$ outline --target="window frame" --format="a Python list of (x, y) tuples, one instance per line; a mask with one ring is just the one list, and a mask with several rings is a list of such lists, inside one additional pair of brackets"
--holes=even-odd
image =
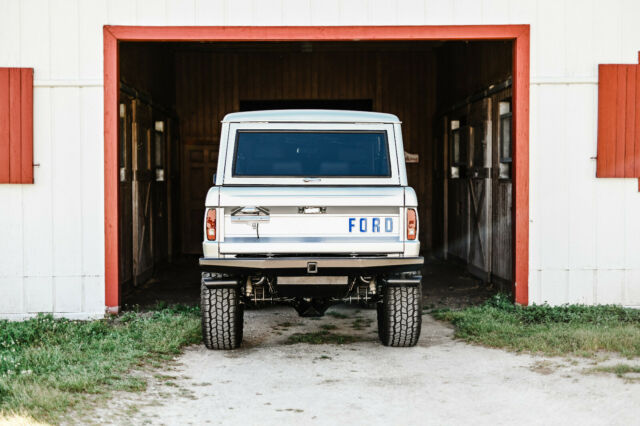
[[(394, 134), (394, 127), (392, 123), (305, 123), (301, 122), (289, 123), (241, 122), (243, 123), (229, 123), (229, 130), (227, 138), (224, 167), (223, 185), (297, 185), (316, 186), (339, 185), (361, 185), (365, 186), (378, 185), (400, 186), (400, 177), (396, 141)], [(238, 131), (289, 131), (294, 132), (298, 131), (341, 132), (386, 132), (390, 171), (390, 177), (317, 177), (311, 176), (289, 177), (268, 176), (260, 177), (233, 176), (234, 159), (236, 151)]]
[[(499, 111), (498, 122), (498, 151), (499, 179), (504, 180), (508, 180), (512, 179), (513, 149), (514, 146), (513, 141), (513, 114), (510, 100), (506, 100), (499, 103), (499, 109), (502, 107), (500, 104), (508, 104), (508, 111), (504, 112)], [(504, 127), (504, 122), (508, 120), (509, 122), (509, 149), (510, 157), (503, 156), (504, 152), (505, 140), (503, 131)]]
[[(391, 176), (391, 160), (389, 154), (389, 140), (385, 131), (359, 130), (348, 130), (332, 131), (328, 130), (324, 131), (310, 130), (301, 131), (299, 130), (251, 130), (241, 129), (236, 132), (236, 136), (232, 168), (232, 174), (234, 177), (253, 178), (306, 178), (310, 177), (323, 179), (328, 178), (364, 178), (368, 179), (377, 178), (387, 178)], [(236, 172), (238, 148), (239, 146), (239, 138), (241, 133), (294, 133), (299, 134), (303, 133), (316, 134), (322, 133), (359, 134), (370, 134), (383, 135), (386, 148), (386, 161), (388, 170), (388, 174), (382, 175), (305, 175), (247, 175), (248, 174), (241, 175)]]

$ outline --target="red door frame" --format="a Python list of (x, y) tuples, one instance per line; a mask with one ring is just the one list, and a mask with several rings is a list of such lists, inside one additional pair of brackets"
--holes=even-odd
[(352, 26), (256, 27), (156, 27), (134, 26), (104, 26), (103, 32), (104, 54), (104, 118), (105, 262), (105, 299), (108, 312), (117, 313), (120, 305), (120, 295), (118, 277), (118, 159), (117, 155), (119, 72), (118, 41), (209, 41), (333, 41), (376, 40), (397, 41), (420, 40), (514, 40), (513, 61), (513, 111), (515, 141), (514, 158), (515, 172), (513, 178), (515, 197), (514, 221), (515, 235), (514, 268), (515, 274), (514, 285), (515, 301), (524, 305), (528, 304), (529, 230), (529, 136), (530, 32), (529, 25), (474, 25), (468, 26)]

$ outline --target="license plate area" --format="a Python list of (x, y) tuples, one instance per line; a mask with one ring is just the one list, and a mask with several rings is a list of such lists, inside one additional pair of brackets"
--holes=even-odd
[(280, 285), (346, 285), (348, 284), (348, 276), (281, 276), (277, 278), (277, 284)]

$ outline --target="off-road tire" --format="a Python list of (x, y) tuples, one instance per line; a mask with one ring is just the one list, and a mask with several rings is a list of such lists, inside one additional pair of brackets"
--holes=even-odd
[(201, 315), (203, 342), (208, 349), (223, 350), (235, 349), (239, 347), (243, 338), (243, 321), (244, 305), (240, 303), (240, 296), (238, 288), (209, 288), (201, 283)]
[(383, 345), (395, 347), (410, 347), (416, 345), (420, 335), (422, 318), (421, 314), (422, 294), (422, 290), (420, 285), (416, 286), (385, 286), (383, 290), (383, 295), (382, 302), (378, 304), (377, 308), (378, 330), (379, 337)]

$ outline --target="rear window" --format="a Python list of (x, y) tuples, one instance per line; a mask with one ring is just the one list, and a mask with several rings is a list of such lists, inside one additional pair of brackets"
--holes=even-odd
[(391, 177), (386, 131), (347, 132), (337, 131), (238, 131), (237, 136), (235, 157), (232, 176), (258, 177), (263, 176), (276, 177)]

